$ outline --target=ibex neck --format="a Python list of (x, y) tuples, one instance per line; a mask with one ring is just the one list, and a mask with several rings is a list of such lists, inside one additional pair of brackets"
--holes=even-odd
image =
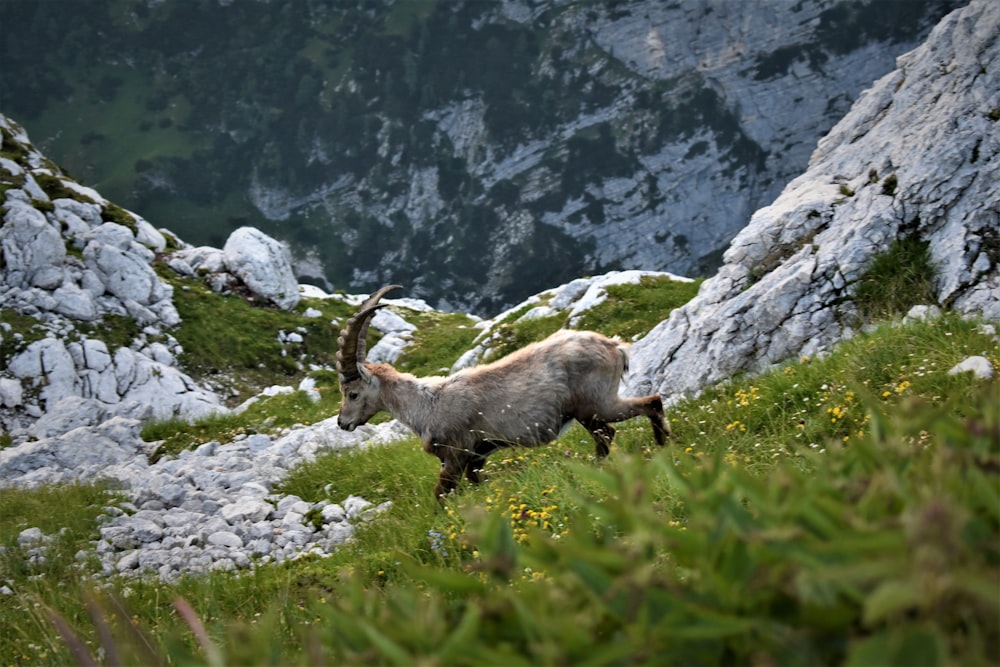
[(418, 378), (408, 373), (403, 373), (386, 364), (369, 364), (367, 370), (379, 379), (380, 397), (384, 410), (417, 433), (421, 434), (428, 428), (438, 387), (443, 378)]

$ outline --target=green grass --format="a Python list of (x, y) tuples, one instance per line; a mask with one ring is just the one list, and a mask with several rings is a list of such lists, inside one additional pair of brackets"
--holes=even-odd
[[(174, 285), (174, 302), (184, 324), (173, 333), (184, 350), (179, 359), (185, 371), (196, 378), (216, 381), (235, 393), (238, 400), (245, 400), (269, 384), (294, 384), (308, 373), (308, 365), (334, 367), (339, 332), (330, 322), (335, 319), (344, 320), (350, 315), (350, 308), (339, 301), (303, 299), (292, 313), (258, 303), (253, 304), (237, 295), (219, 296), (198, 279), (180, 279), (165, 269), (160, 275)], [(283, 345), (278, 340), (279, 331), (302, 333), (303, 342), (295, 346)], [(322, 317), (306, 318), (301, 315), (309, 307), (321, 311)]]
[[(3, 663), (64, 661), (68, 655), (40, 604), (59, 610), (93, 653), (100, 639), (80, 597), (95, 594), (108, 618), (120, 603), (158, 653), (201, 663), (206, 654), (170, 601), (181, 596), (192, 605), (227, 664), (330, 662), (345, 664), (430, 661), (444, 664), (661, 662), (674, 665), (731, 662), (906, 664), (915, 654), (928, 664), (995, 664), (1000, 607), (986, 592), (1000, 584), (1000, 430), (995, 409), (998, 384), (946, 372), (968, 355), (982, 354), (1000, 367), (995, 341), (973, 323), (948, 315), (932, 321), (885, 325), (842, 344), (823, 359), (796, 359), (760, 377), (733, 379), (669, 410), (674, 439), (663, 451), (653, 445), (647, 421), (622, 423), (609, 459), (593, 460), (593, 443), (582, 428), (572, 428), (550, 447), (500, 451), (489, 458), (484, 485), (463, 484), (442, 508), (431, 496), (438, 465), (414, 439), (322, 456), (294, 470), (280, 488), (312, 501), (355, 494), (391, 505), (336, 554), (237, 575), (218, 574), (167, 585), (152, 581), (114, 581), (99, 595), (73, 577), (72, 548), (57, 553), (42, 572), (27, 565), (15, 547), (1, 557), (13, 594), (1, 613)], [(78, 537), (97, 531), (88, 501), (44, 496), (50, 492), (16, 492), (21, 499), (40, 493), (38, 504), (15, 509), (11, 491), (0, 492), (0, 531), (6, 544), (52, 504), (74, 509), (73, 517), (52, 515), (46, 533), (69, 521)], [(117, 636), (129, 655), (142, 657), (123, 626)], [(97, 493), (73, 486), (55, 493)]]
[[(666, 277), (645, 276), (636, 284), (609, 285), (606, 289), (607, 296), (605, 300), (582, 314), (572, 328), (596, 331), (609, 336), (616, 336), (626, 340), (632, 340), (646, 333), (667, 317), (672, 310), (686, 303), (696, 295), (702, 281), (686, 282), (676, 281)], [(524, 320), (520, 318), (532, 308), (548, 304), (544, 299), (540, 302), (511, 313), (491, 329), (493, 342), (487, 360), (495, 360), (569, 325), (569, 312), (564, 312)]]
[[(36, 490), (0, 489), (0, 547), (0, 583), (12, 586), (15, 592), (4, 596), (4, 604), (0, 605), (0, 659), (5, 664), (50, 664), (64, 649), (60, 641), (50, 633), (51, 626), (41, 614), (42, 605), (68, 610), (79, 608), (78, 601), (89, 584), (84, 574), (95, 568), (94, 557), (79, 562), (74, 554), (91, 547), (90, 542), (98, 537), (96, 520), (105, 507), (116, 504), (116, 496), (101, 484), (46, 487)], [(33, 560), (18, 545), (19, 532), (35, 526), (51, 539), (43, 559)], [(74, 613), (70, 618), (75, 622), (82, 622), (86, 616)]]
[(645, 276), (641, 278), (639, 284), (629, 284), (611, 285), (606, 288), (607, 299), (582, 315), (576, 328), (599, 331), (607, 335), (618, 336), (625, 340), (632, 340), (646, 333), (660, 322), (666, 319), (670, 311), (690, 301), (697, 293), (703, 281), (683, 282), (664, 277)]
[(913, 305), (929, 305), (937, 303), (933, 283), (935, 270), (931, 262), (929, 242), (913, 237), (905, 237), (895, 241), (886, 251), (875, 255), (869, 268), (855, 286), (853, 295), (854, 301), (862, 317), (867, 320), (884, 318), (905, 314)]
[(12, 357), (20, 352), (29, 345), (45, 337), (45, 330), (37, 319), (20, 313), (12, 309), (0, 308), (0, 324), (10, 327), (9, 332), (5, 329), (0, 329), (0, 362), (5, 368)]
[(421, 376), (446, 374), (460, 355), (470, 348), (475, 337), (480, 331), (474, 327), (474, 320), (466, 315), (459, 313), (450, 313), (406, 311), (402, 316), (417, 327), (411, 342), (404, 350), (396, 365), (401, 370)]

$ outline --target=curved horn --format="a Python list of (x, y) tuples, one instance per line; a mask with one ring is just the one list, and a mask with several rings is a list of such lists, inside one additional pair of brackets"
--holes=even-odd
[(364, 363), (366, 351), (366, 336), (371, 319), (377, 310), (385, 305), (377, 303), (388, 291), (401, 288), (397, 285), (390, 285), (381, 288), (369, 296), (361, 305), (355, 315), (350, 318), (342, 331), (338, 341), (338, 351), (336, 357), (336, 367), (343, 383), (361, 376), (360, 365)]

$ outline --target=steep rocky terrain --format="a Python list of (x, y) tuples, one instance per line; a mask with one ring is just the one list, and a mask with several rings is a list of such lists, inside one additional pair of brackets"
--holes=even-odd
[(899, 58), (897, 69), (877, 81), (819, 144), (805, 173), (791, 182), (774, 203), (757, 211), (726, 252), (722, 269), (702, 286), (699, 295), (635, 345), (633, 390), (640, 393), (653, 389), (668, 395), (695, 391), (710, 383), (800, 354), (814, 354), (849, 334), (859, 321), (854, 298), (860, 279), (878, 254), (904, 238), (929, 246), (935, 300), (959, 312), (1000, 319), (1000, 4), (980, 0), (942, 20), (924, 45)]
[[(223, 328), (241, 326), (217, 314), (200, 321), (183, 321), (176, 304), (178, 294), (201, 285), (218, 312), (223, 298), (245, 300), (259, 310), (293, 310), (300, 323), (322, 318), (320, 309), (299, 306), (300, 297), (357, 306), (362, 296), (334, 295), (295, 283), (287, 248), (254, 228), (235, 229), (222, 248), (189, 245), (168, 230), (156, 230), (143, 218), (108, 201), (94, 189), (81, 186), (35, 149), (19, 124), (0, 115), (0, 190), (3, 196), (0, 245), (0, 486), (31, 486), (103, 478), (124, 489), (130, 501), (107, 509), (96, 548), (106, 574), (155, 574), (168, 581), (186, 573), (238, 568), (329, 552), (351, 537), (356, 522), (372, 518), (380, 508), (355, 495), (312, 503), (273, 491), (289, 470), (324, 451), (353, 448), (406, 437), (409, 433), (397, 422), (362, 427), (350, 434), (339, 429), (333, 416), (283, 429), (255, 423), (252, 430), (183, 450), (176, 456), (159, 456), (159, 442), (145, 442), (141, 429), (150, 421), (194, 419), (241, 413), (256, 402), (296, 391), (291, 386), (270, 386), (240, 405), (230, 407), (227, 392), (216, 391), (217, 379), (189, 374), (179, 336), (186, 327), (207, 327), (206, 335), (221, 337)], [(393, 362), (410, 342), (416, 327), (392, 311), (383, 311), (372, 323), (381, 336), (368, 355), (372, 360)], [(604, 287), (638, 279), (637, 272), (572, 282), (550, 306), (578, 315), (599, 302)], [(252, 332), (253, 337), (277, 336), (284, 356), (301, 344), (309, 329), (298, 325), (290, 330)], [(42, 558), (47, 537), (34, 527), (21, 532), (17, 543)], [(408, 298), (387, 300), (411, 313), (432, 311), (423, 301)], [(296, 387), (314, 402), (319, 401), (315, 375), (308, 374)], [(299, 364), (329, 374), (331, 367), (310, 356)], [(320, 328), (336, 331), (337, 319)]]
[(195, 243), (221, 246), (233, 228), (250, 224), (292, 244), (297, 275), (324, 286), (360, 292), (394, 281), (438, 307), (492, 313), (555, 284), (615, 269), (663, 270), (686, 275), (711, 275), (730, 239), (805, 166), (816, 141), (843, 115), (861, 90), (893, 67), (893, 57), (916, 46), (940, 17), (963, 0), (756, 0), (749, 2), (632, 0), (608, 3), (546, 1), (344, 3), (313, 1), (294, 7), (261, 2), (128, 2), (67, 3), (57, 13), (42, 4), (0, 3), (0, 23), (10, 25), (0, 77), (3, 110), (22, 121), (51, 157), (119, 203)]

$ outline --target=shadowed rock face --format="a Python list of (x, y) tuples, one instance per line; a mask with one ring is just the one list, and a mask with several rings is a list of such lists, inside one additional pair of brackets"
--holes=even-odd
[(844, 336), (855, 310), (851, 300), (853, 286), (876, 255), (902, 236), (928, 241), (936, 272), (934, 286), (937, 300), (959, 311), (1000, 318), (1000, 209), (1000, 4), (978, 0), (946, 17), (923, 45), (898, 59), (898, 68), (876, 82), (818, 145), (806, 173), (792, 181), (772, 205), (760, 209), (730, 245), (719, 273), (704, 283), (698, 296), (634, 346), (632, 391), (640, 395), (656, 389), (665, 395), (692, 392), (740, 371), (754, 370), (794, 355), (815, 353)]

